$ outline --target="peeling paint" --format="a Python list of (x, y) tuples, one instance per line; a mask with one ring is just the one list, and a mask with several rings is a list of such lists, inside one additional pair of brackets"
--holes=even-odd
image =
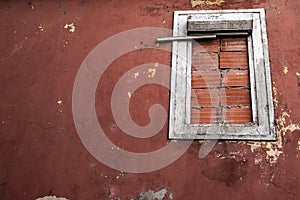
[(278, 99), (277, 101), (278, 93), (278, 88), (277, 90), (276, 85), (274, 81), (273, 84), (273, 89), (272, 87), (273, 91), (273, 100), (275, 108), (277, 108), (279, 103)]
[[(278, 137), (276, 142), (250, 142), (246, 143), (251, 147), (251, 152), (255, 152), (255, 148), (256, 149), (261, 147), (265, 151), (266, 155), (266, 160), (271, 164), (276, 163), (278, 159), (283, 153), (283, 145), (282, 138), (288, 131), (292, 132), (296, 130), (300, 130), (300, 125), (292, 123), (290, 119), (288, 122), (287, 118), (290, 118), (290, 114), (286, 112), (282, 112), (282, 115), (276, 120), (277, 124), (277, 137)], [(257, 163), (259, 160), (259, 158), (255, 158), (258, 160), (254, 161)], [(298, 144), (297, 148), (300, 149)]]
[(298, 141), (298, 145), (297, 150), (300, 151), (300, 138)]
[(148, 74), (148, 78), (154, 78), (154, 77), (156, 73), (156, 69), (154, 68), (149, 68), (148, 70), (149, 76)]
[(44, 32), (45, 31), (46, 33), (45, 28), (43, 24), (40, 24), (38, 27), (38, 29), (42, 32)]
[(263, 160), (261, 155), (260, 155), (256, 157), (255, 156), (254, 163), (256, 165), (260, 165), (262, 163), (262, 159)]
[(299, 79), (300, 77), (300, 73), (298, 72), (296, 72), (296, 75)]
[(207, 0), (191, 0), (192, 7), (203, 6), (217, 5), (218, 6), (222, 5), (222, 4), (226, 2), (223, 0), (217, 0), (213, 1)]
[(67, 40), (63, 40), (63, 45), (64, 49), (68, 44), (68, 41)]
[(287, 121), (287, 118), (290, 118), (290, 114), (286, 112), (282, 112), (281, 116), (276, 120), (277, 124), (277, 136), (278, 138), (276, 142), (267, 142), (265, 148), (267, 149), (266, 152), (266, 159), (271, 163), (276, 163), (280, 155), (283, 154), (283, 145), (282, 138), (289, 130), (289, 132), (293, 132), (295, 130), (300, 130), (300, 126), (291, 122), (291, 120)]
[[(229, 151), (224, 152), (217, 150), (214, 152), (215, 156), (221, 160), (228, 159), (232, 159), (240, 161), (246, 161), (247, 159), (247, 153), (248, 153), (245, 148), (243, 149), (237, 149), (233, 148), (232, 150), (226, 149)], [(224, 145), (224, 143), (232, 143), (232, 144), (228, 144), (229, 146), (233, 145), (240, 144), (239, 142), (235, 141), (224, 141), (222, 142), (218, 142), (218, 145)], [(234, 142), (236, 144), (233, 144)]]
[(280, 155), (283, 154), (282, 145), (282, 141), (280, 142), (278, 142), (274, 144), (275, 143), (267, 143), (266, 148), (267, 148), (266, 153), (266, 158), (269, 162), (271, 164), (276, 163)]
[(63, 105), (63, 100), (59, 98), (58, 98), (56, 103), (58, 103), (56, 104), (60, 106)]
[(290, 114), (286, 112), (283, 112), (281, 117), (277, 120), (277, 124), (282, 128), (279, 129), (279, 133), (280, 131), (284, 136), (288, 130), (289, 131), (292, 132), (296, 130), (300, 130), (300, 126), (299, 124), (295, 124), (291, 123), (291, 120), (289, 121), (290, 123), (289, 125), (286, 125), (287, 123), (286, 117), (290, 118)]
[(284, 74), (287, 74), (288, 72), (288, 67), (286, 66), (284, 66), (284, 71), (283, 69)]
[(128, 92), (128, 97), (131, 98), (131, 92)]
[(266, 160), (268, 160), (270, 164), (276, 163), (280, 155), (284, 153), (283, 152), (282, 135), (286, 134), (281, 131), (284, 127), (286, 123), (286, 121), (285, 117), (290, 116), (285, 112), (283, 112), (281, 116), (277, 119), (277, 137), (278, 137), (276, 142), (265, 142), (266, 156)]
[(133, 75), (135, 79), (139, 77), (138, 76), (141, 74), (139, 72), (135, 72), (134, 74), (133, 72)]
[(35, 199), (38, 200), (69, 200), (67, 199), (62, 197), (50, 196), (46, 196), (44, 197)]
[(251, 152), (253, 153), (256, 149), (261, 147), (261, 142), (252, 142), (247, 144), (251, 147)]
[(275, 86), (275, 82), (273, 82), (273, 90), (274, 96), (277, 96), (278, 95), (278, 91), (276, 87)]
[(71, 24), (65, 24), (64, 27), (66, 29), (70, 32), (73, 33), (75, 32), (75, 27), (74, 23), (69, 23)]

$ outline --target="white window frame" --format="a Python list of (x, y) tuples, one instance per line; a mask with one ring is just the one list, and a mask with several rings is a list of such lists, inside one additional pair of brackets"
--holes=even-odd
[(240, 140), (276, 140), (276, 135), (274, 121), (274, 113), (272, 93), (272, 86), (270, 70), (265, 14), (265, 9), (245, 9), (243, 10), (233, 10), (175, 11), (174, 15), (173, 36), (187, 36), (187, 21), (189, 16), (197, 15), (202, 19), (207, 17), (213, 23), (212, 17), (218, 21), (227, 20), (248, 20), (251, 15), (253, 22), (252, 32), (248, 37), (248, 52), (251, 96), (252, 123), (238, 124), (190, 124), (191, 73), (192, 40), (180, 41), (173, 41), (172, 58), (171, 92), (170, 101), (169, 139), (217, 139)]

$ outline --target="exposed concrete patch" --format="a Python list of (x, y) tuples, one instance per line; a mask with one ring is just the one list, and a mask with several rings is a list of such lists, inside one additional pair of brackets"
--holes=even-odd
[(223, 0), (217, 0), (213, 1), (207, 0), (191, 0), (192, 7), (202, 6), (206, 6), (215, 5), (219, 6), (224, 3), (226, 2)]
[(46, 196), (44, 197), (35, 199), (38, 200), (69, 200), (67, 199), (62, 197), (50, 196)]
[(173, 196), (171, 192), (168, 197), (167, 192), (168, 194), (168, 192), (166, 188), (164, 188), (160, 190), (156, 192), (155, 192), (152, 190), (148, 190), (148, 192), (144, 192), (140, 193), (139, 198), (139, 200), (160, 200), (167, 199), (167, 198), (172, 200), (173, 198)]

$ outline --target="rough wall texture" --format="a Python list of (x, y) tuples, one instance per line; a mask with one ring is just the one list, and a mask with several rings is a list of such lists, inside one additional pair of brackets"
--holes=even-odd
[[(122, 0), (102, 1), (61, 1), (0, 1), (0, 89), (1, 93), (0, 112), (0, 199), (8, 200), (19, 199), (33, 199), (46, 196), (55, 196), (73, 199), (180, 199), (300, 199), (300, 115), (299, 108), (300, 86), (300, 37), (299, 2), (290, 0), (253, 0), (195, 1), (183, 0), (171, 1), (161, 0), (145, 1)], [(205, 158), (199, 159), (198, 154), (201, 143), (195, 141), (185, 153), (177, 161), (162, 169), (151, 173), (137, 174), (120, 172), (105, 166), (90, 155), (81, 142), (75, 129), (72, 114), (72, 89), (77, 70), (85, 57), (100, 42), (113, 35), (129, 29), (148, 26), (172, 28), (172, 12), (176, 10), (199, 9), (217, 9), (262, 8), (266, 9), (268, 36), (278, 137), (278, 142), (248, 142), (220, 141)], [(152, 151), (166, 144), (167, 123), (159, 134), (145, 141), (129, 138), (116, 126), (110, 110), (110, 96), (114, 85), (121, 76), (134, 66), (147, 62), (170, 64), (170, 54), (146, 51), (118, 58), (107, 71), (99, 83), (96, 98), (96, 106), (100, 124), (107, 133), (115, 133), (109, 136), (113, 142), (127, 149), (138, 152)], [(132, 118), (140, 125), (149, 124), (148, 108), (156, 102), (168, 109), (169, 96), (167, 89), (156, 85), (148, 85), (137, 91), (132, 97), (130, 104)], [(151, 76), (155, 76), (155, 71), (151, 71)]]

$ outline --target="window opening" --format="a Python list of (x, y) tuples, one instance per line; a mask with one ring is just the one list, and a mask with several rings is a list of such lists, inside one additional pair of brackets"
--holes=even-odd
[(217, 139), (276, 140), (272, 93), (265, 15), (264, 9), (247, 9), (245, 10), (182, 11), (174, 11), (174, 23), (173, 36), (168, 38), (158, 38), (159, 42), (172, 41), (173, 45), (172, 58), (171, 94), (170, 105), (169, 139)]

